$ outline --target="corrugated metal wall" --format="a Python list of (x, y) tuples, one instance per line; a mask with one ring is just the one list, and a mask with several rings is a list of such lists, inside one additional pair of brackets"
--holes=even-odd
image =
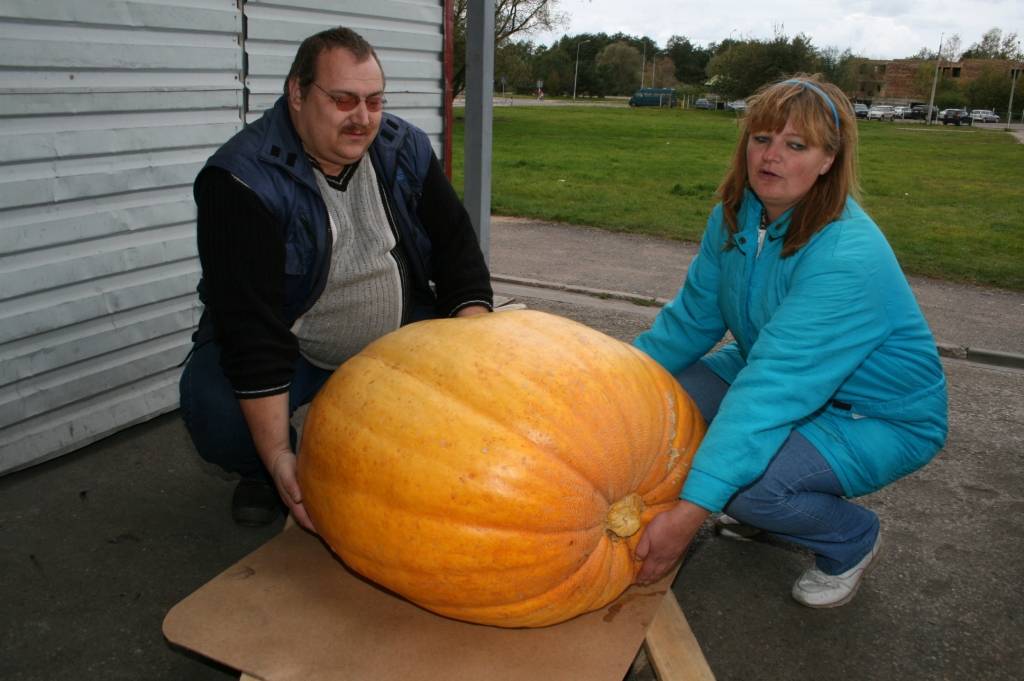
[(430, 135), (435, 151), (440, 155), (443, 126), (443, 0), (298, 0), (285, 7), (281, 3), (251, 0), (244, 5), (247, 23), (245, 46), (248, 62), (246, 83), (249, 90), (249, 119), (253, 120), (282, 94), (283, 83), (300, 40), (326, 27), (344, 25), (357, 31), (374, 46), (386, 74), (388, 110), (417, 125)]
[(40, 462), (177, 407), (177, 380), (199, 310), (194, 290), (199, 276), (191, 183), (209, 153), (241, 127), (245, 113), (243, 41), (248, 52), (250, 120), (275, 99), (299, 40), (325, 27), (345, 22), (379, 46), (391, 88), (404, 91), (389, 97), (391, 108), (429, 131), (439, 149), (442, 126), (442, 2), (424, 2), (303, 0), (302, 8), (247, 2), (248, 36), (243, 40), (243, 14), (233, 0), (3, 0), (0, 4), (0, 474)]
[(207, 156), (241, 125), (241, 15), (232, 0), (152, 3), (116, 0), (53, 2), (4, 0), (0, 10), (0, 346), (0, 471), (11, 470), (67, 452), (133, 423), (177, 407), (177, 365), (188, 351), (190, 330), (198, 317), (194, 291), (198, 274), (190, 183)]

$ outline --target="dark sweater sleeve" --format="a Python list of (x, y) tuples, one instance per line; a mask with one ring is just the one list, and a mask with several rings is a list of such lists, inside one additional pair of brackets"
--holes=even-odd
[(208, 168), (199, 175), (196, 188), (198, 249), (203, 273), (204, 302), (213, 323), (216, 339), (221, 347), (221, 365), (238, 398), (256, 398), (286, 392), (289, 388), (298, 354), (298, 341), (291, 332), (284, 314), (284, 243), (281, 228), (254, 192), (226, 171), (218, 168)]
[(417, 210), (417, 214), (432, 242), (431, 263), (437, 298), (437, 313), (443, 316), (453, 315), (461, 308), (475, 304), (492, 307), (493, 296), (489, 271), (468, 213), (444, 173), (436, 156), (432, 157)]

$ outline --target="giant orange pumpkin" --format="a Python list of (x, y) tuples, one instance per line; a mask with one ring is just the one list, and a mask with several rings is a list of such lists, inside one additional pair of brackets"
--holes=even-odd
[(641, 564), (632, 555), (647, 521), (674, 503), (705, 427), (697, 409), (675, 380), (654, 361), (635, 348), (578, 323), (546, 313), (528, 310), (413, 323), (376, 341), (339, 368), (314, 400), (306, 419), (297, 469), (307, 511), (327, 544), (354, 570), (425, 608), (453, 618), (506, 627), (545, 626), (606, 605), (631, 584)]

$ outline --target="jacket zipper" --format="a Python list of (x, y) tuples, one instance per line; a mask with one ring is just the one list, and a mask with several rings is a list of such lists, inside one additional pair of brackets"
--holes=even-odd
[(751, 310), (753, 294), (753, 288), (756, 276), (757, 268), (761, 253), (761, 241), (758, 237), (758, 242), (755, 248), (749, 248), (753, 252), (749, 255), (745, 255), (748, 267), (748, 273), (746, 285), (745, 307), (743, 321), (746, 328), (746, 335), (749, 342), (754, 336), (754, 327), (751, 316)]

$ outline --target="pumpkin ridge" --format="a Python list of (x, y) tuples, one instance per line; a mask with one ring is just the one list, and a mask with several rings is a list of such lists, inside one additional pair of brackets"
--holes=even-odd
[[(592, 562), (600, 560), (601, 564), (597, 568), (603, 568), (605, 579), (601, 582), (605, 584), (612, 571), (614, 548), (611, 541), (602, 530), (600, 539), (595, 547), (579, 565), (575, 570), (561, 578), (559, 582), (544, 590), (527, 596), (523, 598), (511, 595), (509, 600), (478, 607), (482, 609), (493, 609), (506, 608), (510, 606), (525, 606), (529, 600), (546, 600), (550, 595), (565, 587), (566, 583), (576, 580), (580, 574), (586, 571)], [(586, 602), (590, 605), (600, 598), (600, 591), (597, 598), (588, 598)], [(590, 589), (589, 584), (584, 586), (583, 590), (589, 593)], [(435, 603), (430, 601), (422, 600), (417, 603)]]
[[(674, 379), (661, 370), (660, 365), (653, 365), (645, 362), (652, 386), (666, 384), (661, 390), (663, 410), (670, 418), (667, 430), (662, 428), (663, 441), (668, 449), (666, 471), (657, 471), (654, 467), (662, 461), (661, 456), (652, 458), (645, 476), (635, 489), (647, 504), (658, 503), (664, 500), (666, 490), (673, 488), (679, 479), (684, 479), (690, 470), (697, 447), (706, 429), (706, 425), (691, 398)], [(637, 354), (650, 359), (647, 355), (634, 347), (629, 346)]]
[[(675, 382), (652, 358), (636, 348), (607, 337), (601, 345), (591, 344), (596, 354), (602, 353), (598, 360), (627, 356), (634, 360), (632, 364), (644, 371), (648, 386), (631, 375), (627, 375), (633, 386), (629, 392), (639, 397), (647, 397), (656, 393), (659, 405), (664, 407), (670, 416), (670, 428), (667, 434), (663, 423), (659, 423), (657, 441), (671, 451), (678, 432), (679, 415), (677, 411), (679, 403), (673, 386), (661, 387), (665, 377)], [(622, 392), (623, 383), (608, 384), (615, 376), (598, 371), (590, 371), (587, 376), (602, 386), (602, 393), (607, 399), (609, 410), (615, 414), (619, 423), (618, 430), (626, 435), (629, 451), (634, 452), (642, 449), (637, 443), (644, 437), (638, 436), (637, 421), (629, 416), (637, 411), (637, 405), (625, 400), (617, 400), (609, 397)], [(670, 477), (672, 466), (658, 475), (653, 484), (644, 485), (650, 481), (655, 465), (663, 460), (660, 451), (657, 456), (651, 457), (644, 471), (635, 471), (627, 489), (637, 492), (643, 497)], [(614, 501), (609, 495), (605, 497), (610, 506)], [(587, 366), (581, 366), (581, 370), (586, 370)], [(663, 396), (668, 392), (668, 400)], [(656, 387), (653, 392), (650, 386)]]
[[(510, 424), (499, 415), (484, 409), (479, 405), (471, 404), (447, 390), (447, 397), (451, 402), (456, 402), (467, 411), (475, 413), (505, 430), (512, 432), (532, 446), (540, 448), (548, 454), (550, 459), (572, 473), (600, 495), (609, 505), (613, 503), (607, 490), (603, 489), (597, 482), (589, 478), (584, 472), (560, 455), (559, 449), (533, 441), (520, 430), (510, 428)], [(420, 383), (436, 390), (441, 387), (425, 378), (409, 371), (406, 367), (383, 356), (371, 352), (365, 355), (364, 359), (378, 362), (386, 367)], [(530, 384), (537, 388), (543, 388), (543, 384), (531, 379)], [(572, 441), (572, 437), (564, 437), (561, 441), (566, 442)], [(595, 449), (599, 447), (601, 443), (594, 439)]]
[[(611, 602), (631, 583), (613, 584), (608, 582), (616, 564), (616, 549), (605, 535), (599, 547), (588, 556), (586, 561), (560, 584), (525, 599), (511, 600), (496, 605), (447, 607), (437, 610), (447, 616), (500, 626), (523, 627), (547, 626), (565, 620), (562, 616), (554, 617), (548, 610), (564, 607), (564, 601), (551, 597), (566, 589), (567, 584), (578, 582), (584, 585), (580, 590), (585, 598), (581, 599), (575, 616), (598, 609)], [(604, 572), (604, 581), (594, 579), (584, 583), (581, 575), (589, 569)], [(523, 613), (510, 615), (506, 611), (513, 607)], [(605, 583), (604, 589), (593, 589), (591, 585)], [(594, 567), (589, 563), (601, 559), (601, 565)], [(544, 607), (535, 607), (542, 603)]]
[[(558, 581), (539, 592), (527, 595), (526, 599), (541, 598), (563, 586), (565, 582), (574, 578), (581, 572), (594, 555), (602, 551), (596, 550), (588, 554), (585, 560), (574, 570), (552, 577)], [(418, 570), (396, 566), (353, 551), (349, 551), (359, 560), (379, 566), (389, 571), (407, 576), (416, 577), (431, 574), (423, 570)], [(405, 595), (383, 582), (378, 581), (371, 576), (365, 575), (375, 582), (411, 601), (432, 609), (436, 607), (450, 608), (458, 603), (446, 599), (436, 598), (429, 600), (425, 598), (416, 599)], [(498, 608), (521, 604), (522, 599), (517, 596), (509, 596), (507, 600), (502, 600), (492, 603), (480, 605), (481, 608)], [(496, 566), (486, 570), (490, 574), (498, 574), (518, 571), (514, 568), (500, 568)], [(360, 575), (364, 573), (346, 560), (345, 564)], [(457, 599), (461, 597), (457, 595), (452, 597)], [(605, 573), (611, 573), (609, 568)], [(611, 553), (610, 549), (605, 553)]]
[[(348, 495), (366, 497), (377, 502), (382, 500), (387, 501), (388, 510), (395, 510), (412, 515), (444, 521), (458, 520), (460, 524), (480, 530), (521, 534), (524, 530), (521, 516), (517, 517), (518, 525), (481, 524), (472, 517), (455, 516), (439, 511), (432, 512), (422, 507), (398, 504), (398, 497), (386, 497), (370, 492), (359, 489), (346, 491)], [(577, 534), (588, 534), (599, 530), (603, 531), (604, 525), (553, 530), (526, 528), (531, 534), (546, 535)]]
[[(679, 416), (678, 411), (680, 404), (674, 391), (669, 390), (667, 398), (659, 394), (659, 401), (668, 415), (668, 428), (664, 423), (660, 424), (658, 441), (663, 447), (668, 449), (667, 454), (661, 452), (656, 456), (651, 457), (646, 468), (634, 487), (635, 491), (647, 502), (647, 496), (661, 487), (672, 475), (673, 470), (684, 453), (680, 452), (674, 445), (679, 433)], [(645, 368), (653, 383), (658, 386), (658, 376), (645, 361)], [(669, 458), (669, 465), (666, 471), (658, 471), (656, 467), (663, 464), (663, 454)]]
[[(638, 450), (636, 432), (633, 419), (628, 416), (635, 412), (635, 406), (624, 400), (618, 400), (611, 397), (621, 393), (622, 384), (614, 382), (614, 376), (603, 371), (593, 371), (590, 363), (579, 361), (578, 356), (569, 354), (568, 359), (576, 360), (575, 368), (600, 386), (598, 392), (606, 400), (618, 423), (618, 431), (625, 434), (629, 451), (634, 452)], [(608, 336), (596, 338), (589, 334), (590, 329), (583, 324), (578, 339), (592, 349), (594, 357), (589, 358), (601, 366), (614, 365), (614, 362), (602, 361), (625, 356), (632, 357), (632, 347)], [(615, 496), (621, 495), (622, 490), (602, 490), (598, 485), (594, 485), (594, 489), (599, 490), (609, 505), (613, 504)], [(543, 327), (540, 318), (532, 318), (525, 324), (543, 333)], [(607, 444), (596, 439), (594, 451), (602, 450)], [(635, 488), (636, 483), (643, 481), (644, 476), (632, 481), (630, 488)], [(650, 359), (644, 355), (638, 363), (647, 365), (643, 358)], [(642, 394), (643, 390), (636, 393)]]
[[(593, 361), (600, 366), (614, 366), (627, 359), (633, 364), (642, 365), (649, 374), (655, 361), (642, 352), (623, 342), (603, 334), (595, 336), (592, 329), (578, 322), (560, 318), (571, 331), (572, 338), (590, 349), (592, 354), (588, 361), (583, 361), (581, 355), (562, 351), (560, 346), (558, 358), (563, 371), (571, 371), (595, 381), (600, 387), (596, 392), (604, 398), (609, 410), (614, 412), (618, 425), (617, 430), (627, 436), (625, 440), (630, 452), (638, 451), (636, 423), (629, 416), (637, 410), (628, 400), (618, 400), (611, 397), (621, 393), (622, 384), (615, 382), (612, 373), (593, 370)], [(609, 506), (615, 499), (625, 493), (625, 489), (606, 489), (569, 461), (564, 460), (560, 450), (544, 449), (566, 467), (575, 472), (595, 490), (599, 492)], [(529, 313), (518, 316), (519, 324), (542, 338), (548, 337), (548, 319), (554, 315), (535, 311), (522, 311)], [(557, 424), (562, 426), (559, 441), (565, 447), (569, 442), (579, 447), (579, 431), (568, 433), (569, 424)], [(581, 446), (595, 452), (607, 450), (607, 443), (588, 430), (586, 434), (590, 441)], [(550, 393), (547, 384), (529, 375), (519, 377), (529, 382), (533, 394)], [(643, 396), (647, 389), (634, 379), (635, 396)], [(634, 489), (645, 477), (631, 479), (628, 489)], [(497, 416), (492, 416), (499, 425), (507, 429), (509, 424)], [(542, 446), (524, 436), (532, 445)], [(513, 316), (506, 316), (504, 320), (511, 320)], [(571, 403), (564, 401), (571, 408)]]

